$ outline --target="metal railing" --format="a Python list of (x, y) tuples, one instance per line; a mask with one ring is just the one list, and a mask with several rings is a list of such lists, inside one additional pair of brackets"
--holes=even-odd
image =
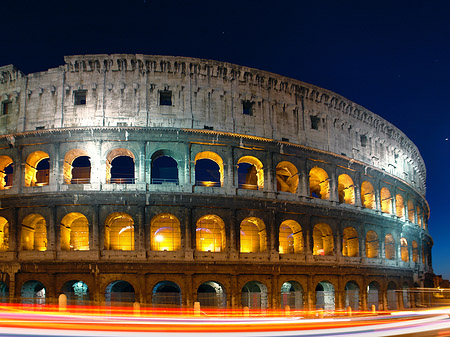
[(166, 184), (164, 183), (174, 184), (178, 185), (179, 184), (179, 180), (178, 179), (160, 178), (152, 178), (151, 180), (151, 184)]
[(111, 179), (107, 179), (106, 182), (108, 184), (134, 184), (136, 183), (136, 179), (134, 178), (109, 178)]

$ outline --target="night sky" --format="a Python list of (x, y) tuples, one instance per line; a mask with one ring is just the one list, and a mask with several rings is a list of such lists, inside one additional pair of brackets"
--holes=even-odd
[(450, 1), (401, 1), (397, 0), (275, 1), (233, 1), (181, 1), (168, 0), (86, 1), (10, 1), (2, 1), (0, 25), (1, 36), (0, 65), (13, 64), (25, 73), (41, 71), (64, 64), (63, 55), (129, 53), (187, 56), (224, 61), (277, 73), (331, 90), (361, 105), (384, 118), (402, 130), (419, 148), (427, 168), (427, 198), (431, 208), (429, 230), (434, 240), (433, 255), (434, 272), (450, 279), (450, 228), (447, 219), (450, 183), (450, 129), (449, 99), (450, 93)]

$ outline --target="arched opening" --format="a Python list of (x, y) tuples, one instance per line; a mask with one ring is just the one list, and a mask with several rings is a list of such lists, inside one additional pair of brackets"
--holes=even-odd
[(387, 288), (387, 302), (388, 310), (397, 310), (397, 297), (396, 290), (397, 288), (394, 282), (390, 281)]
[(243, 286), (242, 291), (242, 306), (251, 309), (267, 309), (268, 304), (267, 287), (263, 284), (257, 281), (250, 281)]
[(178, 165), (176, 161), (172, 157), (165, 153), (167, 151), (158, 151), (151, 157), (151, 184), (161, 184), (170, 183), (178, 185), (179, 184), (178, 171)]
[(77, 280), (66, 281), (62, 287), (61, 292), (65, 294), (67, 298), (67, 303), (70, 305), (88, 305), (90, 299), (88, 286), (83, 281)]
[(303, 238), (302, 227), (296, 221), (292, 220), (286, 220), (281, 223), (279, 230), (279, 253), (283, 254), (302, 253), (304, 248), (304, 243)]
[(135, 159), (134, 155), (131, 151), (127, 149), (119, 148), (120, 149), (115, 149), (109, 152), (106, 162), (106, 182), (112, 184), (135, 184)]
[(392, 234), (387, 234), (385, 237), (385, 255), (386, 259), (393, 260), (396, 258), (395, 249), (395, 241)]
[(129, 251), (134, 250), (135, 239), (134, 234), (134, 222), (131, 216), (125, 213), (120, 212), (116, 212), (111, 214), (106, 218), (105, 223), (105, 238), (104, 242), (106, 250), (120, 250)]
[(418, 263), (419, 261), (419, 250), (418, 243), (416, 241), (412, 241), (412, 254), (413, 262)]
[(359, 302), (359, 294), (360, 290), (358, 284), (354, 281), (348, 281), (345, 287), (345, 308), (350, 307), (354, 310), (359, 310), (360, 307)]
[(170, 281), (164, 281), (157, 283), (154, 287), (152, 291), (152, 303), (153, 307), (180, 307), (182, 303), (182, 299), (181, 290), (179, 286), (175, 283)]
[(42, 151), (35, 151), (28, 156), (25, 167), (25, 187), (38, 186), (43, 186), (49, 184), (49, 155)]
[(267, 237), (266, 228), (264, 223), (261, 219), (254, 217), (250, 217), (243, 220), (240, 225), (240, 253), (254, 253), (265, 252), (267, 248)]
[(375, 200), (375, 196), (374, 189), (371, 183), (367, 181), (364, 181), (361, 186), (361, 202), (363, 207), (370, 209), (375, 209), (376, 205)]
[(294, 281), (289, 281), (284, 283), (281, 287), (281, 296), (280, 301), (281, 305), (281, 309), (284, 309), (288, 304), (291, 310), (303, 310), (303, 288), (298, 282)]
[(39, 214), (31, 214), (23, 219), (21, 227), (21, 250), (30, 250), (47, 251), (47, 235), (46, 222), (44, 218)]
[(313, 255), (334, 255), (334, 248), (333, 233), (331, 227), (327, 224), (323, 223), (319, 223), (314, 226), (313, 233)]
[(330, 190), (329, 179), (328, 175), (324, 169), (317, 167), (313, 167), (310, 171), (309, 175), (309, 179), (310, 197), (329, 200), (330, 195)]
[(44, 286), (41, 282), (34, 280), (29, 280), (22, 285), (21, 290), (21, 302), (24, 304), (45, 304), (46, 290)]
[(378, 236), (376, 232), (372, 230), (369, 230), (366, 235), (365, 245), (366, 251), (366, 256), (369, 258), (379, 258), (379, 240)]
[(412, 201), (413, 200), (408, 200), (407, 204), (408, 210), (408, 220), (412, 223), (416, 222), (415, 221), (415, 216), (414, 205)]
[(7, 219), (3, 217), (0, 217), (0, 251), (4, 252), (9, 250), (9, 238), (10, 234), (9, 227), (9, 223)]
[(397, 217), (402, 218), (404, 218), (404, 207), (405, 209), (404, 201), (403, 197), (399, 194), (397, 194), (396, 197), (396, 213)]
[(255, 157), (251, 156), (243, 156), (238, 161), (238, 186), (240, 189), (261, 190), (264, 188), (264, 173), (263, 166), (260, 160)]
[(200, 218), (197, 222), (196, 227), (196, 247), (197, 251), (220, 252), (223, 250), (226, 245), (225, 225), (222, 219), (215, 215), (205, 215)]
[(380, 192), (381, 204), (381, 211), (385, 213), (392, 214), (392, 199), (390, 191), (385, 187), (383, 187)]
[(417, 207), (417, 211), (416, 209), (417, 215), (417, 224), (420, 226), (418, 227), (423, 227), (423, 223), (422, 212), (421, 208), (418, 205)]
[(89, 250), (89, 233), (88, 220), (84, 215), (80, 213), (73, 212), (66, 215), (61, 221), (61, 240), (60, 238), (61, 246), (61, 250)]
[(351, 178), (351, 177), (346, 174), (343, 174), (338, 176), (338, 188), (339, 202), (341, 203), (352, 204), (352, 206), (355, 202), (354, 184), (352, 179)]
[(401, 251), (401, 257), (402, 261), (407, 262), (409, 261), (409, 257), (408, 244), (406, 238), (402, 237), (400, 241), (401, 245), (400, 249)]
[(79, 149), (72, 149), (66, 153), (64, 160), (64, 180), (66, 184), (90, 184), (91, 168), (91, 164), (90, 159), (86, 151)]
[(316, 295), (316, 309), (322, 309), (326, 311), (334, 311), (335, 309), (335, 290), (333, 285), (329, 282), (325, 281), (322, 281), (317, 284), (315, 291)]
[(181, 249), (181, 235), (180, 222), (174, 215), (166, 213), (155, 215), (155, 217), (151, 220), (151, 249), (155, 251), (175, 251)]
[(380, 287), (378, 283), (374, 281), (368, 285), (367, 290), (367, 298), (368, 310), (371, 310), (372, 306), (374, 306), (377, 311), (379, 308), (379, 295)]
[(197, 291), (197, 300), (200, 304), (201, 307), (218, 308), (226, 308), (226, 295), (225, 291), (223, 287), (220, 283), (213, 281), (203, 282), (198, 288)]
[(109, 283), (105, 290), (105, 302), (110, 305), (114, 305), (119, 306), (129, 305), (135, 302), (135, 291), (133, 286), (129, 282), (120, 280)]
[(7, 284), (8, 283), (2, 282), (0, 280), (0, 303), (8, 303), (9, 301), (9, 288)]
[(10, 157), (6, 156), (0, 156), (0, 190), (8, 189), (12, 187), (13, 181), (14, 166), (13, 161)]
[(403, 283), (402, 290), (403, 308), (406, 309), (410, 308), (411, 307), (411, 303), (409, 287), (407, 283)]
[(359, 256), (359, 241), (358, 234), (355, 228), (351, 227), (348, 227), (344, 229), (343, 234), (342, 255), (348, 257), (355, 257)]
[(222, 158), (217, 154), (213, 152), (209, 151), (205, 151), (197, 154), (195, 158), (195, 186), (204, 186), (219, 187), (223, 186), (224, 176), (224, 167)]
[(277, 165), (276, 170), (277, 191), (295, 193), (297, 189), (299, 181), (298, 171), (296, 167), (291, 163), (287, 161), (282, 161)]

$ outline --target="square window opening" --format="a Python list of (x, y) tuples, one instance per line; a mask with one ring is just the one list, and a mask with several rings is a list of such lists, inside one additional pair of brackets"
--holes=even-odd
[(360, 137), (361, 147), (366, 147), (367, 145), (368, 139), (366, 135), (361, 135)]
[(254, 102), (247, 100), (242, 102), (243, 110), (243, 114), (246, 115), (253, 116), (253, 108)]
[(160, 91), (160, 105), (163, 106), (172, 106), (172, 91), (164, 90), (165, 91)]
[(74, 101), (75, 105), (86, 105), (86, 101), (87, 91), (85, 90), (74, 91)]
[(318, 130), (319, 128), (320, 118), (316, 116), (310, 116), (311, 125), (311, 129)]
[(6, 115), (10, 113), (11, 113), (12, 106), (12, 102), (8, 101), (4, 101), (6, 102), (2, 102), (1, 116), (2, 115)]

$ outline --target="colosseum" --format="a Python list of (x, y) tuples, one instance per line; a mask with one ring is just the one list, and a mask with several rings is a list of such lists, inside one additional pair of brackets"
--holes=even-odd
[(426, 166), (416, 146), (395, 126), (361, 106), (333, 92), (280, 75), (223, 62), (183, 57), (115, 54), (66, 56), (64, 65), (41, 72), (26, 75), (11, 64), (0, 68), (0, 297), (2, 302), (55, 303), (63, 292), (73, 304), (139, 303), (148, 307), (192, 307), (195, 301), (203, 307), (228, 308), (276, 308), (337, 310), (345, 308), (386, 310), (427, 305), (427, 296), (419, 290), (432, 284), (431, 247), (433, 242), (427, 230), (429, 208), (426, 199)]

